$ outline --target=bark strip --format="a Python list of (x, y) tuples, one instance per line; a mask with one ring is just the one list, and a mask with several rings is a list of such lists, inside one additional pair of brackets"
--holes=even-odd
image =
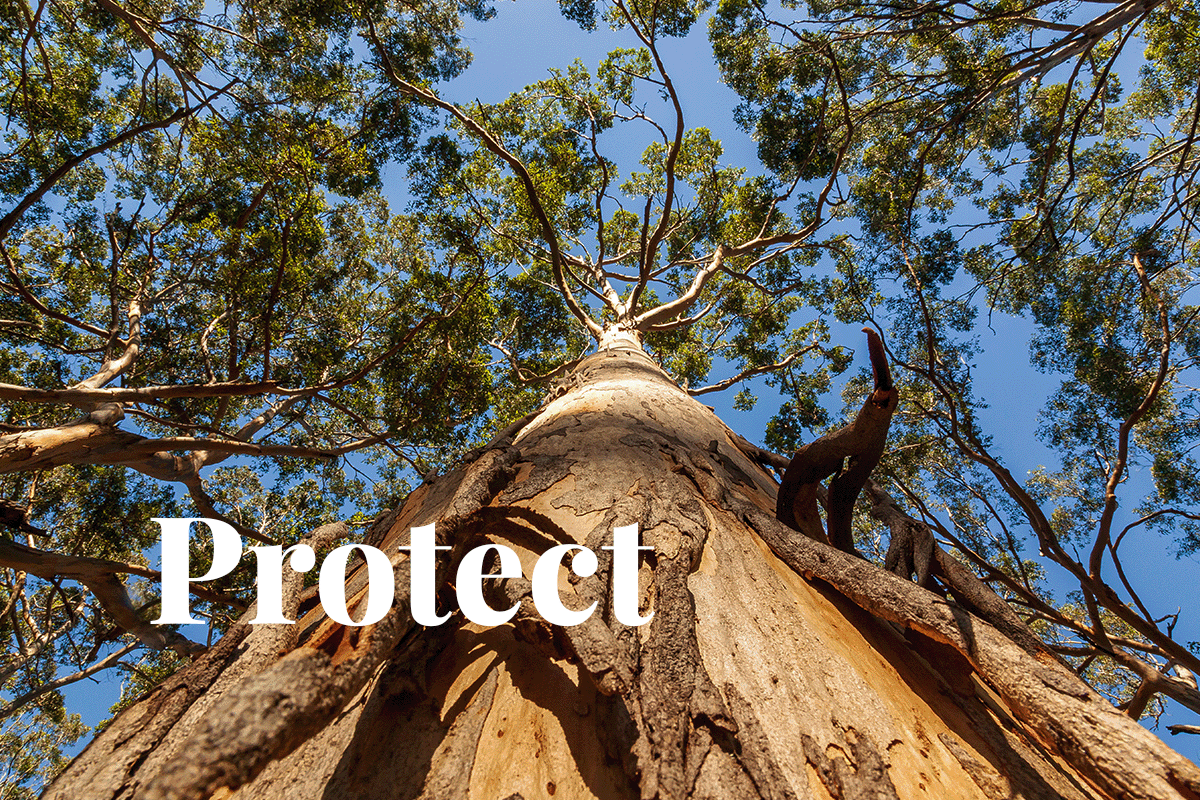
[(964, 565), (938, 545), (932, 533), (925, 524), (903, 512), (893, 499), (876, 482), (870, 481), (867, 488), (873, 504), (871, 512), (872, 516), (888, 525), (892, 534), (884, 568), (906, 579), (915, 571), (918, 585), (923, 587), (931, 574), (940, 578), (953, 594), (956, 601), (974, 615), (981, 617), (1032, 656), (1044, 662), (1060, 662), (1059, 658), (1031, 631), (1009, 605)]
[[(817, 541), (827, 541), (844, 552), (855, 552), (851, 524), (854, 503), (883, 452), (891, 418), (897, 406), (899, 394), (893, 383), (881, 341), (873, 330), (865, 328), (874, 379), (874, 389), (853, 422), (800, 448), (789, 463), (778, 493), (776, 515), (778, 520)], [(828, 540), (821, 525), (817, 500), (820, 482), (830, 475), (834, 475), (828, 494)]]
[[(783, 562), (809, 579), (819, 578), (863, 609), (883, 619), (920, 632), (959, 651), (1006, 703), (1014, 716), (1101, 790), (1124, 800), (1165, 800), (1173, 797), (1200, 800), (1200, 769), (1114, 707), (1065, 667), (1035, 659), (985, 621), (882, 569), (805, 537), (796, 537), (784, 526), (749, 504), (727, 494), (725, 500), (750, 524)], [(1123, 748), (1113, 748), (1113, 741), (1124, 742)]]

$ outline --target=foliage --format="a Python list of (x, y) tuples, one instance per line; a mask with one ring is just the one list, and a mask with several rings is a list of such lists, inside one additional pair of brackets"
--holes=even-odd
[(56, 707), (53, 703), (43, 706), (27, 706), (16, 714), (7, 718), (0, 729), (0, 796), (6, 800), (32, 800), (40, 787), (51, 780), (70, 760), (64, 751), (88, 732), (77, 714), (66, 714), (59, 700)]

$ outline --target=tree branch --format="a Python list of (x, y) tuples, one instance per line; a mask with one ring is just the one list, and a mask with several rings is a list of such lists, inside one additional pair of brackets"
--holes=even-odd
[(71, 556), (39, 550), (4, 539), (0, 539), (0, 565), (51, 580), (61, 577), (79, 581), (89, 589), (103, 608), (123, 630), (136, 636), (144, 645), (153, 649), (172, 648), (181, 655), (189, 656), (201, 652), (204, 648), (173, 631), (153, 625), (141, 619), (134, 607), (122, 582), (116, 577), (116, 573), (122, 572), (161, 577), (158, 573), (131, 565), (80, 556)]
[(760, 374), (777, 371), (790, 365), (799, 357), (808, 353), (817, 348), (815, 343), (799, 350), (793, 352), (785, 358), (776, 363), (753, 368), (746, 369), (734, 376), (714, 384), (697, 389), (688, 389), (688, 395), (697, 396), (726, 389), (742, 381)]
[[(863, 329), (867, 334), (875, 387), (853, 422), (800, 448), (793, 457), (784, 475), (777, 498), (776, 519), (820, 542), (825, 539), (817, 507), (817, 489), (824, 478), (835, 474), (829, 490), (828, 525), (828, 540), (841, 550), (855, 553), (851, 528), (853, 504), (883, 452), (891, 418), (897, 406), (899, 395), (892, 381), (882, 344), (873, 330)], [(848, 467), (842, 465), (848, 457)]]
[(603, 328), (589, 316), (575, 297), (566, 281), (563, 259), (556, 231), (542, 203), (535, 184), (526, 166), (495, 137), (474, 119), (457, 106), (440, 98), (432, 91), (413, 84), (400, 77), (376, 30), (373, 22), (368, 19), (368, 36), (388, 77), (401, 92), (449, 113), (466, 127), (483, 145), (486, 149), (503, 160), (518, 177), (539, 225), (542, 236), (550, 250), (551, 267), (556, 285), (570, 311), (597, 340)]

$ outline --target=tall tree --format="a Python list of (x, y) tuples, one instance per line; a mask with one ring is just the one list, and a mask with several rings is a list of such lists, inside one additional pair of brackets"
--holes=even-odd
[[(375, 6), (239, 8), (238, 23), (186, 17), (229, 49), (211, 64), (174, 72), (188, 116), (133, 133), (93, 196), (68, 197), (75, 164), (56, 179), (65, 197), (16, 232), (8, 253), (14, 305), (62, 338), (20, 345), (56, 367), (12, 381), (11, 398), (43, 414), (9, 436), (34, 454), (12, 468), (28, 497), (64, 463), (181, 482), (195, 508), (234, 523), (245, 537), (289, 542), (307, 525), (318, 551), (350, 533), (347, 524), (314, 526), (325, 512), (287, 459), (270, 491), (240, 467), (206, 484), (199, 471), (230, 455), (331, 458), (385, 442), (422, 473), (439, 459), (419, 457), (489, 428), (496, 435), (423, 483), (360, 537), (393, 559), (396, 603), (381, 620), (360, 628), (330, 619), (300, 575), (289, 572), (283, 596), (293, 627), (230, 622), (223, 638), (129, 707), (50, 788), (48, 797), (373, 796), (909, 797), (916, 796), (1200, 797), (1200, 771), (1135, 722), (1161, 693), (1197, 711), (1196, 658), (1125, 580), (1117, 548), (1138, 525), (1191, 519), (1187, 399), (1189, 198), (1146, 211), (1157, 170), (1190, 167), (1190, 146), (1144, 141), (1161, 117), (1186, 118), (1179, 92), (1117, 112), (1112, 66), (1094, 68), (1091, 94), (1074, 89), (1082, 69), (1172, 8), (1065, 23), (1054, 7), (986, 9), (966, 19), (953, 7), (813, 6), (809, 19), (788, 23), (751, 4), (724, 3), (712, 18), (714, 49), (761, 144), (762, 171), (727, 165), (711, 132), (690, 127), (662, 44), (693, 29), (703, 9), (679, 2), (563, 5), (585, 29), (603, 22), (633, 40), (591, 69), (578, 62), (495, 104), (453, 102), (433, 82), (461, 68), (453, 9)], [(972, 329), (980, 306), (1032, 313), (1046, 365), (1070, 372), (1046, 436), (1065, 453), (1063, 470), (1022, 486), (997, 458), (971, 391)], [(514, 547), (528, 576), (539, 553), (557, 544), (584, 544), (600, 557), (595, 574), (564, 573), (558, 585), (568, 607), (599, 606), (587, 623), (556, 626), (538, 614), (524, 577), (487, 581), (492, 607), (521, 606), (512, 624), (481, 628), (459, 612), (452, 578), (467, 551), (488, 541)], [(790, 460), (749, 444), (693, 398), (760, 375), (788, 398), (766, 435)], [(115, 575), (147, 569), (68, 554), (103, 577), (85, 583), (132, 646), (199, 648), (146, 624)], [(443, 625), (417, 626), (411, 610), (409, 531), (431, 523), (448, 551), (434, 562)], [(817, 401), (849, 359), (829, 342), (828, 320), (868, 322), (871, 372), (848, 382), (846, 420), (831, 419)], [(635, 523), (642, 534), (638, 627), (615, 610), (611, 530)], [(1118, 492), (1134, 458), (1154, 458), (1157, 496), (1117, 534)], [(123, 227), (92, 216), (103, 258), (71, 239), (80, 209), (125, 196), (150, 198)], [(386, 159), (405, 157), (413, 207), (396, 219), (370, 191)], [(1020, 540), (1026, 527), (1045, 556), (1079, 578), (1079, 597), (1055, 603)], [(45, 568), (46, 612), (67, 600), (63, 569)], [(369, 568), (358, 561), (346, 581), (352, 606), (366, 606)], [(1043, 82), (1076, 66), (1041, 102), (1019, 103), (1035, 72)], [(293, 499), (299, 518), (248, 510), (272, 493)], [(10, 542), (14, 570), (59, 554)], [(145, 11), (126, 10), (106, 32), (150, 31)], [(1196, 77), (1178, 57), (1155, 78), (1151, 53), (1147, 84)], [(237, 607), (238, 576), (201, 600)], [(639, 161), (609, 146), (650, 132)], [(104, 496), (139, 499), (138, 514), (161, 502), (120, 485)], [(185, 13), (166, 13), (154, 25), (173, 43)], [(147, 32), (129, 51), (168, 64)], [(355, 496), (333, 473), (326, 505)], [(874, 552), (875, 519), (891, 532), (888, 553)], [(954, 204), (967, 191), (982, 199), (974, 218)], [(149, 344), (148, 308), (157, 307), (158, 356)], [(97, 90), (127, 95), (98, 67)], [(220, 99), (212, 74), (237, 76)], [(22, 507), (14, 528), (38, 522)]]

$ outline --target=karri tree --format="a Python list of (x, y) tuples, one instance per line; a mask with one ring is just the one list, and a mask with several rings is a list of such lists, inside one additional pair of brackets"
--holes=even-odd
[[(1177, 3), (1076, 5), (700, 4), (618, 0), (561, 4), (584, 30), (611, 29), (621, 45), (597, 64), (568, 64), (497, 104), (455, 99), (453, 79), (468, 63), (459, 20), (490, 15), (483, 5), (315, 4), (23, 4), (4, 12), (7, 211), (0, 224), (5, 425), (1, 447), (5, 751), (13, 753), (7, 792), (26, 792), (61, 764), (61, 743), (80, 734), (57, 690), (109, 667), (132, 673), (121, 712), (45, 791), (48, 798), (372, 797), (933, 797), (1200, 798), (1200, 770), (1136, 721), (1171, 702), (1200, 713), (1187, 613), (1127, 579), (1122, 544), (1154, 542), (1163, 559), (1200, 548), (1193, 389), (1197, 98), (1193, 8)], [(220, 518), (251, 544), (365, 542), (386, 552), (395, 568), (395, 604), (380, 621), (355, 627), (326, 616), (311, 577), (285, 569), (286, 625), (253, 625), (253, 565), (197, 588), (193, 606), (211, 620), (206, 644), (158, 625), (151, 516)], [(1029, 317), (1035, 365), (1065, 377), (1044, 416), (1043, 435), (1061, 461), (1023, 480), (1007, 467), (971, 381), (987, 364), (978, 336), (992, 310)], [(663, 44), (707, 25), (716, 62), (744, 103), (728, 112), (758, 139), (760, 163), (729, 164), (711, 131), (691, 126)], [(484, 628), (462, 616), (453, 582), (463, 554), (489, 541), (517, 550), (526, 575), (484, 581), (492, 608), (520, 607), (511, 624)], [(553, 625), (537, 613), (528, 579), (541, 552), (570, 542), (599, 555), (596, 574), (559, 573), (564, 605), (599, 609), (582, 625)], [(726, 426), (696, 396), (760, 380), (784, 399), (760, 448)], [(410, 612), (410, 529), (432, 524), (443, 547), (433, 567), (443, 625), (418, 626)], [(632, 524), (640, 530), (639, 627), (613, 610), (612, 530)], [(825, 397), (854, 347), (867, 355), (837, 414)], [(368, 599), (367, 566), (351, 563), (345, 591), (361, 615)], [(867, 326), (866, 339), (831, 341), (832, 323)], [(1049, 568), (1075, 581), (1065, 599), (1049, 589)]]

